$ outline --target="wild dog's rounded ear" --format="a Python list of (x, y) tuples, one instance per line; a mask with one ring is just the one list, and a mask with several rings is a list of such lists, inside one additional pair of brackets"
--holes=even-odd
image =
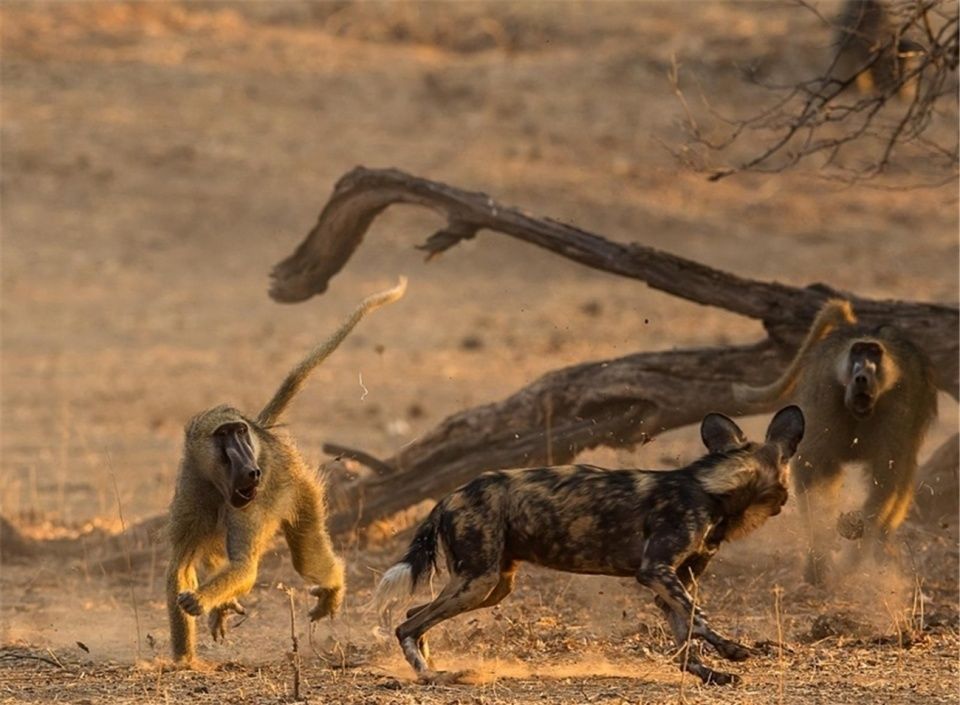
[(784, 460), (794, 455), (800, 442), (803, 438), (805, 426), (805, 418), (799, 406), (793, 405), (784, 408), (777, 412), (771, 421), (766, 434), (766, 442), (781, 446)]
[(724, 452), (745, 444), (747, 440), (745, 435), (735, 422), (724, 414), (716, 413), (709, 413), (704, 418), (701, 425), (701, 437), (706, 448), (713, 453)]

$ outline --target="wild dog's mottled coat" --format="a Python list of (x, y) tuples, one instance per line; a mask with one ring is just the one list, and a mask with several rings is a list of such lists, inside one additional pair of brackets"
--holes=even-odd
[[(737, 660), (747, 657), (746, 649), (712, 631), (686, 589), (703, 570), (721, 543), (747, 533), (778, 512), (787, 498), (787, 464), (803, 434), (803, 416), (797, 407), (787, 407), (773, 419), (764, 444), (749, 443), (733, 421), (717, 413), (705, 417), (701, 432), (710, 453), (690, 466), (673, 471), (613, 470), (581, 465), (486, 472), (440, 501), (418, 530), (404, 559), (386, 573), (376, 593), (380, 613), (386, 615), (395, 599), (413, 591), (434, 569), (439, 541), (444, 549), (450, 581), (435, 601), (408, 611), (408, 619), (395, 630), (406, 657), (423, 680), (436, 676), (426, 662), (424, 633), (435, 624), (465, 611), (496, 604), (511, 591), (518, 562), (526, 561), (568, 572), (633, 577), (654, 591), (681, 647), (689, 634), (689, 616), (693, 614), (693, 635), (706, 639), (726, 658)], [(728, 683), (736, 677), (704, 667), (692, 652), (686, 655), (687, 668), (707, 682)]]

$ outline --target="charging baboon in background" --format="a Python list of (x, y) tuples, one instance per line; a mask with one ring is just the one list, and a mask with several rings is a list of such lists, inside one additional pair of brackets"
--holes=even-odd
[(806, 566), (807, 581), (823, 585), (830, 569), (829, 552), (837, 517), (837, 497), (845, 463), (864, 463), (868, 478), (868, 495), (862, 510), (865, 544), (881, 559), (889, 552), (888, 540), (907, 515), (914, 493), (917, 456), (924, 435), (937, 413), (937, 395), (932, 366), (926, 355), (893, 326), (886, 325), (871, 329), (858, 324), (849, 301), (831, 300), (820, 310), (792, 363), (779, 379), (765, 387), (734, 386), (734, 397), (741, 402), (775, 402), (788, 399), (799, 405), (807, 418), (807, 432), (793, 463), (796, 494), (810, 534), (811, 544)]
[[(261, 555), (278, 529), (282, 527), (296, 571), (315, 586), (310, 591), (318, 600), (309, 614), (312, 621), (334, 613), (342, 603), (345, 568), (335, 554), (327, 531), (323, 488), (303, 461), (292, 439), (274, 426), (313, 369), (332, 353), (366, 313), (402, 297), (406, 283), (403, 278), (396, 287), (366, 298), (338, 330), (291, 371), (265, 408), (252, 420), (228, 405), (217, 406), (193, 417), (186, 426), (183, 456), (170, 513), (170, 539), (172, 551), (167, 577), (167, 600), (173, 656), (179, 662), (189, 664), (195, 658), (195, 628), (193, 617), (209, 612), (209, 626), (215, 640), (224, 637), (227, 612), (244, 612), (236, 598), (252, 589)], [(198, 585), (197, 565), (212, 571), (210, 578)]]
[(804, 417), (798, 406), (790, 406), (777, 413), (770, 423), (764, 444), (750, 443), (736, 424), (721, 414), (708, 414), (701, 424), (701, 436), (709, 454), (689, 466), (671, 471), (612, 470), (580, 465), (486, 472), (441, 500), (418, 529), (404, 558), (385, 573), (374, 596), (382, 623), (387, 623), (393, 603), (410, 595), (436, 568), (438, 540), (443, 546), (450, 580), (434, 601), (411, 609), (395, 632), (405, 656), (422, 682), (444, 678), (429, 664), (425, 633), (436, 624), (468, 611), (496, 605), (511, 592), (518, 563), (525, 561), (568, 572), (631, 577), (654, 592), (656, 603), (667, 618), (680, 651), (679, 663), (706, 683), (725, 684), (737, 681), (737, 676), (708, 668), (688, 645), (690, 635), (708, 641), (725, 659), (739, 661), (749, 657), (748, 649), (714, 631), (688, 591), (722, 543), (748, 534), (780, 511), (787, 498), (788, 463), (804, 433)]
[(860, 93), (886, 93), (900, 86), (909, 59), (923, 49), (920, 45), (897, 34), (898, 28), (892, 18), (886, 3), (881, 0), (846, 0), (837, 22), (838, 28), (835, 43), (836, 52), (831, 77), (840, 81), (848, 81), (854, 78)]

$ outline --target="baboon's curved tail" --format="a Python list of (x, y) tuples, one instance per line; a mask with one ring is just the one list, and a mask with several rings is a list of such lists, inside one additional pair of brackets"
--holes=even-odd
[(386, 304), (396, 301), (404, 295), (407, 282), (406, 278), (401, 276), (396, 286), (365, 298), (332, 336), (311, 351), (288, 375), (274, 396), (257, 416), (257, 423), (264, 427), (275, 424), (294, 396), (299, 392), (310, 373), (334, 351), (366, 314)]
[(849, 301), (840, 299), (831, 299), (826, 302), (818, 313), (797, 353), (784, 373), (776, 380), (768, 385), (756, 387), (743, 384), (732, 384), (734, 400), (743, 403), (756, 403), (780, 401), (787, 397), (795, 388), (804, 358), (812, 347), (836, 328), (845, 325), (855, 325), (857, 320)]
[(404, 557), (385, 572), (375, 591), (374, 603), (383, 629), (389, 628), (391, 621), (391, 611), (394, 606), (412, 595), (423, 582), (431, 577), (436, 568), (438, 534), (442, 507), (441, 501), (419, 527)]

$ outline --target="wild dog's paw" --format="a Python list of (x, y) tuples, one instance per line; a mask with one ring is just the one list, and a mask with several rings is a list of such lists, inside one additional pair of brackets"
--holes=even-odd
[(418, 674), (417, 682), (422, 685), (475, 685), (485, 683), (491, 679), (472, 669), (468, 669), (456, 671), (439, 671), (431, 669)]
[(310, 610), (309, 614), (311, 621), (315, 621), (327, 616), (331, 616), (338, 611), (342, 603), (344, 590), (342, 586), (330, 587), (323, 587), (317, 586), (309, 590), (310, 594), (317, 597), (317, 604)]
[(705, 685), (737, 685), (741, 683), (741, 678), (737, 674), (722, 672), (707, 668), (704, 668), (705, 673), (701, 674), (700, 677)]
[(725, 659), (733, 661), (744, 661), (752, 655), (751, 650), (747, 647), (734, 641), (727, 640), (717, 643), (716, 648), (717, 652)]
[(186, 613), (193, 616), (199, 616), (204, 612), (197, 594), (193, 592), (186, 591), (179, 594), (177, 600), (178, 606)]
[(208, 625), (211, 633), (215, 641), (221, 641), (225, 639), (227, 612), (233, 612), (239, 615), (246, 615), (245, 608), (235, 599), (221, 605), (211, 611), (208, 620)]

